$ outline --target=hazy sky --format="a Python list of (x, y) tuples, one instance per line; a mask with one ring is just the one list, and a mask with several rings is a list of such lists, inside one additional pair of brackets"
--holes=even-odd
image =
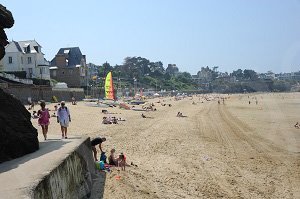
[(275, 72), (300, 71), (300, 0), (205, 0), (117, 0), (87, 0), (83, 1), (69, 0), (53, 0), (49, 1), (29, 0), (24, 1), (16, 0), (1, 0), (2, 4), (12, 11), (15, 19), (15, 24), (13, 28), (6, 31), (10, 40), (21, 40), (36, 39), (42, 46), (47, 59), (51, 60), (61, 47), (68, 47), (79, 46), (83, 54), (87, 54), (87, 61), (97, 64), (101, 64), (107, 61), (113, 65), (122, 63), (125, 56), (141, 56), (154, 61), (163, 61), (165, 68), (168, 63), (175, 63), (183, 71), (195, 73), (203, 66), (219, 66), (220, 71), (231, 71), (238, 68), (250, 68), (260, 72), (271, 70)]

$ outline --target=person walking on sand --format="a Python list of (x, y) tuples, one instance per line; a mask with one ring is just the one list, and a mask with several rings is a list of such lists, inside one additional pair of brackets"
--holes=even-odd
[(42, 128), (42, 132), (45, 140), (47, 140), (48, 126), (50, 122), (49, 121), (50, 115), (48, 109), (45, 108), (46, 105), (44, 101), (43, 100), (40, 104), (41, 108), (37, 113), (37, 115), (39, 119), (38, 118), (38, 123)]
[(57, 122), (60, 123), (62, 136), (62, 139), (67, 139), (67, 129), (69, 125), (69, 122), (71, 122), (71, 118), (69, 110), (65, 105), (65, 103), (63, 100), (61, 103), (61, 107), (58, 109), (57, 114)]

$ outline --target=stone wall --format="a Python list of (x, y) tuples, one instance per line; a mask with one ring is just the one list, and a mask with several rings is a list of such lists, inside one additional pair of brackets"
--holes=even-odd
[(43, 100), (48, 101), (48, 102), (52, 100), (52, 96), (56, 96), (59, 102), (60, 101), (70, 101), (73, 96), (75, 97), (77, 101), (79, 101), (85, 98), (85, 95), (83, 89), (72, 89), (54, 90), (50, 87), (44, 86), (21, 85), (13, 85), (7, 84), (1, 88), (8, 93), (13, 95), (16, 98), (20, 100), (23, 104), (27, 104), (28, 98), (29, 97), (31, 97), (33, 101)]
[(90, 140), (88, 137), (77, 149), (73, 152), (59, 165), (40, 181), (36, 187), (32, 191), (30, 198), (40, 199), (41, 198), (70, 198), (74, 199), (87, 198), (90, 196), (92, 188), (92, 179), (96, 171), (94, 162), (91, 151)]

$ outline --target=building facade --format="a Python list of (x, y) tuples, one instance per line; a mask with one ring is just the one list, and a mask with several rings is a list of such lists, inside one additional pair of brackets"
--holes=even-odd
[(86, 87), (88, 83), (87, 74), (86, 56), (82, 54), (79, 48), (80, 47), (72, 47), (68, 48), (61, 48), (51, 62), (50, 73), (51, 78), (56, 80), (60, 82), (64, 82), (69, 86), (67, 87), (73, 88)]
[(26, 71), (26, 78), (32, 78), (50, 80), (49, 62), (44, 58), (44, 55), (41, 50), (42, 47), (34, 40), (28, 40), (26, 41), (11, 41), (5, 48), (5, 55), (0, 62), (0, 72), (15, 72)]

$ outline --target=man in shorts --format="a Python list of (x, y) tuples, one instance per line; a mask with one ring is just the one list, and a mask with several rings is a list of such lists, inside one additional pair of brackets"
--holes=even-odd
[(67, 139), (67, 129), (69, 125), (69, 122), (71, 122), (71, 119), (69, 109), (65, 106), (65, 102), (63, 100), (61, 103), (61, 107), (58, 109), (57, 114), (57, 122), (60, 123), (62, 136), (62, 139)]
[(103, 150), (102, 149), (102, 143), (106, 141), (106, 138), (104, 137), (102, 138), (98, 137), (97, 137), (93, 139), (92, 138), (91, 143), (92, 149), (94, 156), (95, 161), (98, 161), (97, 156), (96, 144), (97, 145), (99, 145), (99, 148), (102, 154)]

